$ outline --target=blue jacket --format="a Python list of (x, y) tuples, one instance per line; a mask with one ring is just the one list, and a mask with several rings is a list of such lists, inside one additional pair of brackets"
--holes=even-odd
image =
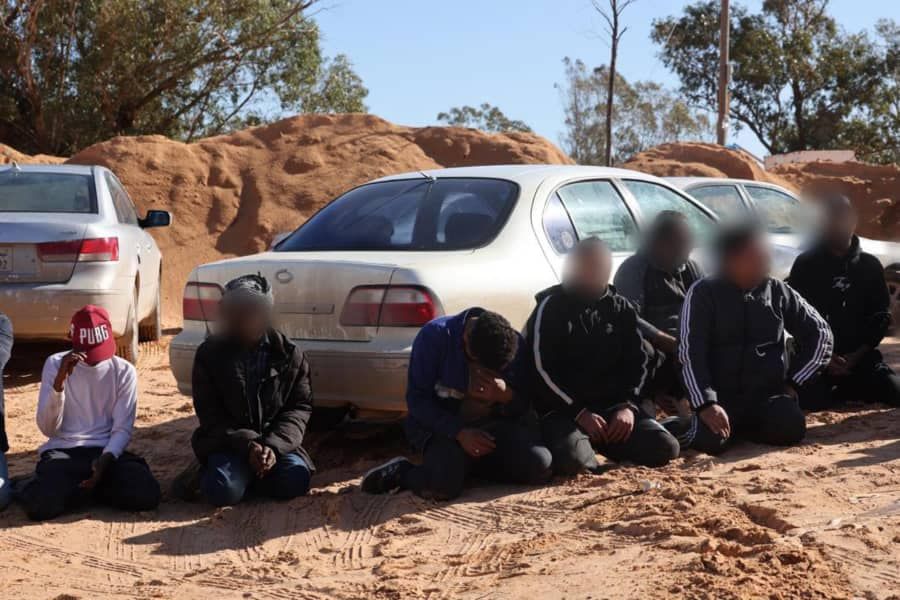
[[(407, 434), (414, 447), (421, 449), (432, 435), (441, 435), (453, 439), (464, 426), (464, 420), (460, 413), (463, 397), (468, 387), (469, 371), (463, 343), (463, 333), (466, 320), (485, 311), (480, 308), (471, 308), (457, 315), (440, 317), (426, 324), (420, 331), (414, 340), (408, 371), (407, 400), (408, 414), (406, 426)], [(527, 412), (529, 404), (524, 394), (522, 384), (527, 372), (523, 366), (524, 341), (520, 337), (517, 358), (501, 373), (514, 392), (514, 398), (508, 405), (495, 405), (491, 410), (491, 418), (519, 418)]]

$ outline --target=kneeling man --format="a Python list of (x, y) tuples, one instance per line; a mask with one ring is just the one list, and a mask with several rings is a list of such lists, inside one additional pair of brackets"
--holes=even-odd
[[(765, 444), (787, 446), (801, 442), (806, 432), (805, 416), (798, 403), (798, 393), (819, 375), (832, 358), (832, 335), (827, 323), (799, 294), (786, 284), (770, 276), (771, 255), (764, 232), (752, 224), (724, 230), (717, 241), (718, 273), (695, 283), (689, 291), (683, 307), (679, 351), (683, 377), (695, 415), (664, 420), (685, 447), (692, 447), (711, 454), (719, 453), (733, 438), (742, 437)], [(786, 331), (793, 336), (798, 350), (788, 365), (785, 343)]]
[(525, 424), (531, 406), (524, 394), (520, 336), (503, 316), (478, 308), (471, 308), (460, 314), (436, 319), (425, 325), (415, 339), (409, 365), (407, 396), (408, 412), (406, 430), (413, 447), (423, 453), (423, 464), (415, 466), (405, 458), (397, 458), (368, 472), (363, 478), (362, 489), (369, 493), (384, 493), (397, 489), (407, 489), (423, 497), (446, 500), (459, 496), (469, 474), (496, 481), (525, 484), (542, 484), (550, 478), (551, 454), (537, 442), (538, 434)]
[(825, 374), (801, 395), (801, 405), (807, 410), (820, 410), (851, 400), (885, 403), (900, 407), (900, 379), (886, 362), (878, 348), (891, 324), (890, 296), (881, 263), (876, 257), (861, 250), (859, 238), (855, 234), (857, 215), (849, 199), (840, 194), (822, 199), (825, 216), (824, 231), (817, 245), (796, 258), (788, 282), (819, 311), (831, 326), (834, 336), (834, 354)]
[(665, 428), (639, 408), (638, 401), (647, 378), (652, 349), (646, 345), (638, 327), (638, 317), (632, 305), (609, 285), (611, 254), (606, 245), (595, 237), (580, 242), (567, 257), (562, 285), (552, 287), (538, 295), (538, 305), (527, 326), (528, 343), (533, 355), (537, 397), (535, 403), (540, 415), (543, 438), (553, 455), (554, 470), (563, 475), (599, 469), (595, 450), (614, 461), (627, 461), (651, 467), (662, 466), (678, 456), (679, 443)]
[(202, 466), (199, 475), (199, 491), (213, 505), (222, 506), (238, 504), (249, 490), (271, 498), (286, 500), (306, 494), (309, 488), (313, 464), (302, 445), (313, 402), (309, 364), (300, 348), (271, 326), (273, 296), (267, 279), (257, 275), (245, 275), (226, 284), (220, 304), (221, 332), (207, 339), (198, 349), (193, 369), (192, 391), (195, 410), (200, 424), (192, 439), (193, 449)]
[(19, 494), (27, 514), (32, 520), (46, 520), (60, 515), (68, 508), (94, 500), (123, 510), (151, 510), (160, 502), (160, 487), (144, 460), (126, 450), (131, 438), (136, 414), (137, 380), (135, 366), (115, 355), (116, 345), (107, 311), (99, 307), (89, 305), (76, 312), (71, 321), (72, 351), (51, 355), (44, 364), (37, 411), (37, 425), (49, 439), (42, 447), (34, 477), (26, 482)]

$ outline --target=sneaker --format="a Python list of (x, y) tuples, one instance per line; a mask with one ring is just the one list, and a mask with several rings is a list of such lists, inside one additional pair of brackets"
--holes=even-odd
[(198, 461), (191, 461), (193, 462), (174, 478), (171, 488), (172, 496), (186, 502), (192, 502), (197, 501), (200, 496), (200, 479), (202, 467)]
[(384, 464), (376, 467), (366, 472), (362, 479), (360, 487), (365, 492), (371, 494), (384, 494), (400, 488), (404, 476), (414, 465), (404, 457), (397, 457)]

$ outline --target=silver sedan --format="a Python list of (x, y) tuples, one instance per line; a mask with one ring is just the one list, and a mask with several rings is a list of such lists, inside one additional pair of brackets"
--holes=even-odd
[(317, 406), (356, 407), (358, 412), (404, 412), (407, 369), (412, 342), (420, 327), (435, 316), (456, 313), (475, 304), (501, 313), (521, 327), (534, 307), (534, 293), (559, 282), (564, 255), (580, 237), (597, 236), (609, 243), (617, 266), (636, 250), (641, 229), (662, 209), (683, 211), (700, 237), (707, 237), (717, 225), (713, 213), (666, 181), (634, 171), (593, 167), (529, 165), (457, 168), (391, 176), (357, 187), (334, 200), (268, 252), (201, 265), (190, 274), (184, 293), (184, 329), (170, 344), (171, 366), (180, 390), (189, 394), (194, 353), (213, 326), (223, 284), (232, 278), (247, 273), (261, 273), (273, 283), (278, 325), (309, 354)]
[(162, 266), (160, 249), (146, 229), (170, 225), (171, 216), (166, 211), (150, 211), (141, 219), (123, 186), (110, 170), (97, 166), (39, 165), (21, 166), (15, 164), (0, 168), (0, 310), (10, 317), (18, 340), (63, 340), (68, 336), (70, 315), (86, 304), (100, 305), (109, 312), (120, 355), (131, 361), (136, 361), (139, 339), (154, 340), (161, 336), (160, 275)]

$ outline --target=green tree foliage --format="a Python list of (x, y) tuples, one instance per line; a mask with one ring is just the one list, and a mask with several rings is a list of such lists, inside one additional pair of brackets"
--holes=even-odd
[(321, 55), (318, 30), (308, 11), (317, 0), (25, 0), (0, 0), (0, 140), (26, 151), (66, 154), (112, 135), (154, 133), (187, 139), (219, 133), (239, 124), (259, 122), (263, 104), (297, 112), (363, 110), (367, 91), (343, 56), (327, 62)]
[[(867, 124), (868, 114), (881, 92), (885, 57), (865, 33), (849, 34), (841, 30), (827, 12), (828, 0), (764, 0), (760, 12), (751, 14), (745, 7), (732, 4), (731, 25), (731, 57), (734, 66), (731, 93), (730, 118), (739, 125), (748, 127), (772, 154), (799, 150), (839, 148), (865, 130), (872, 131)], [(720, 3), (716, 0), (705, 0), (686, 6), (682, 15), (654, 21), (652, 38), (661, 48), (661, 59), (681, 79), (681, 90), (690, 103), (713, 110), (716, 105), (719, 17)]]
[(490, 132), (508, 132), (512, 131), (531, 132), (531, 128), (522, 121), (510, 119), (499, 108), (484, 102), (477, 108), (466, 105), (462, 107), (453, 107), (447, 112), (442, 112), (437, 115), (437, 120), (451, 126), (468, 127)]
[(841, 128), (840, 137), (835, 141), (835, 145), (854, 149), (859, 157), (867, 161), (885, 163), (900, 163), (900, 26), (894, 20), (881, 20), (876, 27), (878, 41), (874, 47), (881, 57), (883, 66), (881, 83), (876, 87), (872, 99), (864, 106), (854, 111), (853, 115)]
[[(621, 163), (640, 151), (662, 143), (680, 141), (710, 141), (714, 135), (713, 125), (707, 113), (690, 107), (685, 101), (658, 83), (650, 81), (638, 81), (630, 83), (617, 73), (615, 84), (612, 124), (613, 164)], [(578, 164), (605, 165), (606, 114), (609, 71), (604, 65), (590, 71), (582, 61), (565, 58), (566, 83), (560, 87), (564, 108), (566, 129), (562, 141), (564, 149)]]

